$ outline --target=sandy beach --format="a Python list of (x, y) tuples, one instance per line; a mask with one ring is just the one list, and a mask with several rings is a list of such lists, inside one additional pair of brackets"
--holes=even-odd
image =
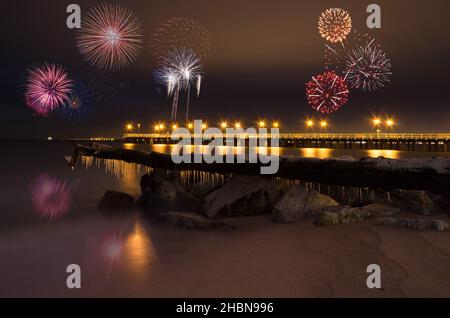
[[(237, 228), (230, 230), (217, 230), (206, 232), (189, 231), (162, 224), (149, 224), (137, 215), (117, 218), (98, 216), (39, 226), (1, 235), (0, 254), (0, 267), (3, 271), (0, 296), (44, 297), (49, 296), (74, 297), (450, 297), (450, 233), (423, 232), (361, 224), (317, 228), (308, 221), (296, 224), (282, 225), (272, 223), (267, 216), (227, 220)], [(74, 262), (82, 267), (82, 288), (77, 291), (67, 289), (65, 267)], [(379, 264), (382, 269), (382, 290), (369, 290), (366, 286), (366, 269), (369, 264)], [(103, 241), (107, 244), (114, 253), (103, 253)]]

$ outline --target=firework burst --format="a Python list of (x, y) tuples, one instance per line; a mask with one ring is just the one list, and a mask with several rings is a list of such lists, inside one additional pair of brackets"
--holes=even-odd
[(108, 70), (119, 70), (128, 66), (137, 59), (142, 46), (143, 30), (142, 25), (138, 18), (129, 10), (124, 7), (117, 4), (102, 4), (91, 9), (83, 20), (82, 26), (77, 35), (77, 46), (79, 50), (92, 65), (101, 69)]
[(338, 43), (343, 41), (346, 39), (352, 28), (352, 21), (350, 16), (348, 12), (342, 9), (338, 8), (332, 8), (324, 11), (319, 19), (319, 25), (318, 27), (320, 35), (326, 40), (332, 43)]
[(348, 101), (349, 91), (346, 81), (341, 77), (332, 72), (327, 72), (313, 77), (311, 81), (307, 83), (306, 88), (307, 99), (312, 108), (324, 114), (329, 114), (334, 112), (341, 108)]
[(198, 96), (199, 96), (201, 87), (202, 77), (201, 75), (202, 67), (200, 60), (196, 53), (191, 49), (174, 49), (169, 55), (162, 60), (162, 67), (154, 73), (159, 84), (166, 86), (168, 98), (173, 96), (172, 112), (171, 114), (172, 120), (176, 121), (177, 116), (180, 91), (185, 91), (187, 101), (186, 108), (186, 122), (189, 118), (189, 113), (191, 86), (195, 87)]
[(64, 106), (60, 108), (60, 115), (64, 118), (71, 120), (78, 120), (83, 118), (89, 111), (93, 100), (93, 96), (89, 88), (80, 82), (76, 82), (72, 91), (67, 101)]
[(29, 107), (37, 114), (41, 116), (46, 116), (55, 109), (63, 105), (67, 101), (72, 90), (72, 81), (63, 67), (53, 64), (43, 64), (29, 69), (26, 87), (25, 97), (28, 108)]
[(152, 43), (152, 51), (159, 64), (163, 63), (167, 56), (171, 54), (174, 50), (181, 48), (188, 48), (194, 51), (194, 52), (203, 64), (210, 52), (210, 35), (207, 29), (197, 21), (193, 19), (178, 17), (168, 20), (159, 26), (154, 36)]
[(357, 47), (358, 48), (352, 50), (348, 55), (347, 66), (345, 71), (347, 79), (351, 87), (371, 92), (385, 86), (389, 81), (389, 76), (392, 75), (391, 68), (391, 64), (390, 60), (386, 55), (384, 51), (372, 41), (365, 45)]

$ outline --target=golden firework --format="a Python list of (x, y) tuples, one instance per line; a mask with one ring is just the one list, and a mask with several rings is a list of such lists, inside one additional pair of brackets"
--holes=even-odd
[(323, 12), (319, 19), (319, 26), (318, 28), (321, 36), (328, 41), (332, 43), (336, 43), (341, 42), (346, 39), (352, 28), (352, 21), (350, 16), (348, 12), (342, 9), (338, 8), (330, 8)]

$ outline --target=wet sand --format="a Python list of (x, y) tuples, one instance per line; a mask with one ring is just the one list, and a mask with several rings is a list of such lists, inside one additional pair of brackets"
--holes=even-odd
[[(30, 227), (0, 235), (0, 266), (2, 273), (0, 280), (0, 296), (55, 297), (450, 297), (450, 233), (423, 232), (361, 224), (317, 228), (309, 221), (287, 225), (273, 224), (268, 216), (227, 220), (237, 229), (205, 232), (190, 231), (163, 224), (150, 224), (136, 215), (118, 218), (96, 214), (84, 218)], [(74, 291), (66, 288), (66, 266), (74, 262), (82, 267), (82, 289)], [(366, 269), (369, 264), (379, 264), (382, 269), (382, 290), (369, 290), (366, 286)]]

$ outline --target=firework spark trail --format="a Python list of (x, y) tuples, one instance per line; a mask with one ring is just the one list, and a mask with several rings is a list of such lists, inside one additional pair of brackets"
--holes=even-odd
[(338, 8), (330, 8), (323, 12), (319, 19), (319, 25), (318, 27), (320, 35), (326, 40), (332, 43), (336, 43), (343, 42), (351, 31), (352, 27), (352, 20), (348, 12), (342, 9)]
[(31, 108), (35, 113), (42, 116), (46, 116), (51, 112), (61, 106), (67, 101), (72, 90), (72, 81), (69, 77), (67, 72), (60, 66), (53, 64), (46, 64), (34, 67), (28, 70), (28, 76), (25, 95), (27, 106)]
[(169, 54), (162, 62), (162, 66), (155, 74), (157, 81), (161, 84), (166, 86), (169, 98), (173, 94), (172, 112), (171, 116), (172, 120), (176, 121), (178, 110), (178, 106), (180, 90), (184, 90), (186, 94), (186, 122), (189, 118), (190, 97), (191, 91), (191, 85), (195, 85), (197, 88), (197, 94), (200, 94), (201, 76), (201, 71), (202, 67), (200, 60), (192, 49), (183, 49), (176, 49)]
[(325, 69), (328, 71), (333, 71), (340, 75), (344, 75), (347, 65), (347, 59), (349, 54), (354, 48), (365, 45), (375, 40), (367, 33), (360, 33), (355, 30), (347, 37), (347, 39), (341, 43), (331, 44), (324, 44), (324, 55)]
[(324, 114), (329, 114), (334, 112), (341, 108), (348, 100), (349, 90), (346, 81), (341, 77), (332, 72), (325, 72), (325, 73), (315, 76), (307, 83), (306, 87), (307, 99), (312, 108)]
[(202, 77), (201, 75), (198, 75), (197, 82), (197, 99), (200, 95), (201, 89)]
[(391, 62), (382, 49), (371, 41), (366, 45), (360, 46), (349, 53), (347, 63), (346, 71), (348, 75), (347, 77), (351, 87), (361, 89), (365, 91), (373, 92), (385, 86), (390, 81), (389, 76), (392, 75), (391, 68)]
[(82, 27), (79, 31), (77, 37), (77, 46), (79, 50), (91, 64), (101, 69), (108, 70), (120, 70), (129, 65), (136, 60), (141, 49), (143, 33), (142, 25), (138, 18), (130, 11), (121, 5), (102, 4), (91, 9), (83, 20)]

